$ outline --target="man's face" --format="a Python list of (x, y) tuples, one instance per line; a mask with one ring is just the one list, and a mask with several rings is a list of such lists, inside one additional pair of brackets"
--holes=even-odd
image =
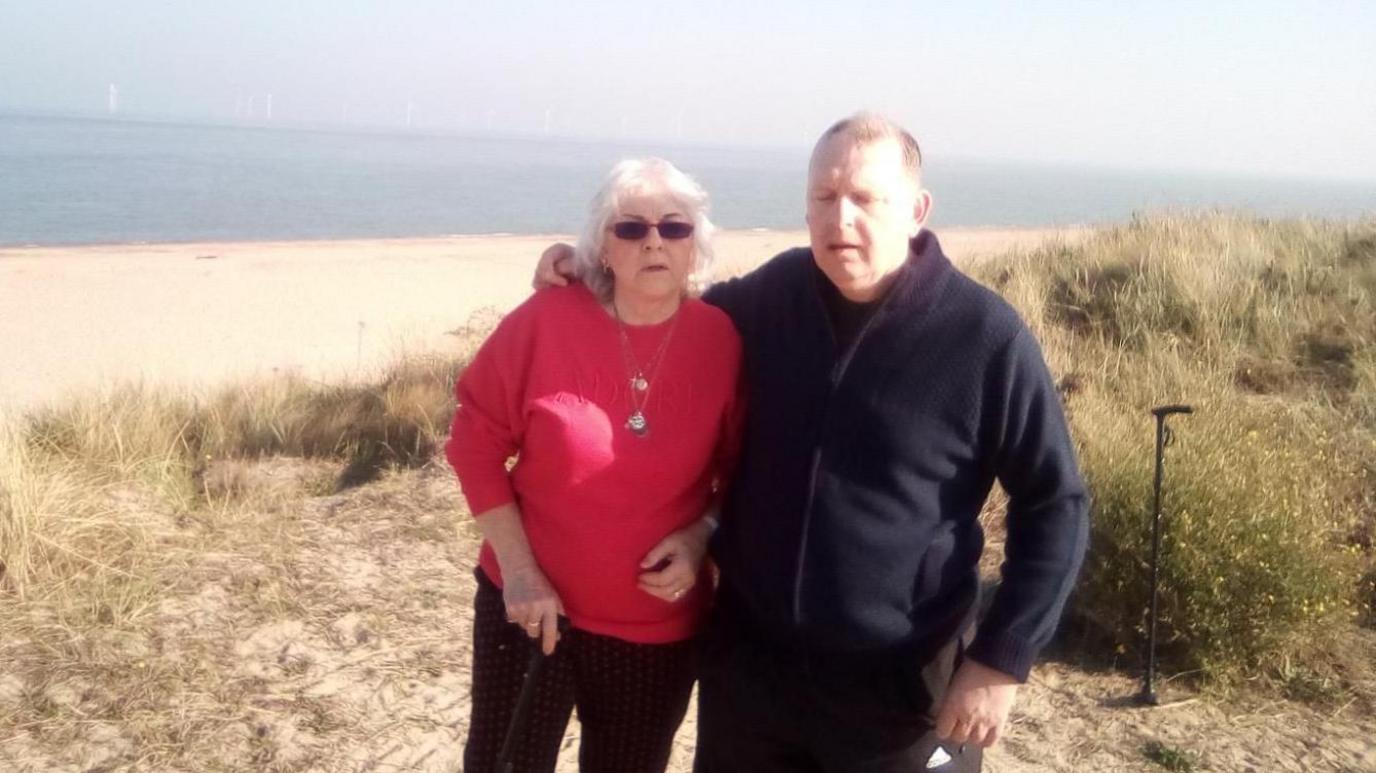
[(816, 264), (847, 299), (860, 302), (875, 300), (886, 288), (889, 280), (907, 259), (909, 240), (918, 234), (930, 210), (931, 197), (905, 170), (901, 146), (897, 139), (887, 138), (860, 145), (843, 133), (827, 139), (815, 150), (809, 170), (806, 218)]

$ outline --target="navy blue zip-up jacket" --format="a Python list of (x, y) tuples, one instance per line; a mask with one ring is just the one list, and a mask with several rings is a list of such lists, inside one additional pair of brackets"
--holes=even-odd
[(1053, 633), (1086, 549), (1088, 501), (1058, 395), (1035, 339), (1010, 305), (951, 266), (934, 235), (923, 231), (913, 242), (910, 259), (848, 350), (839, 352), (810, 249), (788, 250), (743, 278), (714, 286), (704, 299), (728, 312), (743, 338), (749, 412), (741, 460), (712, 548), (725, 592), (748, 616), (753, 626), (799, 648), (817, 652), (932, 651), (953, 639), (952, 621), (970, 620), (978, 597), (977, 565), (984, 543), (977, 517), (996, 478), (1010, 496), (1002, 583), (966, 655), (1025, 682), (1034, 659)]

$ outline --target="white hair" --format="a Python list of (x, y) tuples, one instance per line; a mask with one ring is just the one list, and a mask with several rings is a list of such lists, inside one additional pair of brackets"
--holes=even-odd
[(709, 198), (705, 190), (691, 177), (667, 161), (657, 158), (622, 160), (614, 165), (604, 183), (590, 203), (588, 219), (575, 247), (575, 266), (581, 281), (603, 300), (612, 298), (613, 276), (603, 270), (601, 259), (610, 226), (618, 214), (621, 198), (636, 193), (663, 192), (685, 210), (684, 214), (693, 225), (694, 263), (688, 277), (688, 293), (693, 296), (700, 295), (710, 283), (711, 270), (715, 257), (711, 242), (715, 227), (708, 218)]

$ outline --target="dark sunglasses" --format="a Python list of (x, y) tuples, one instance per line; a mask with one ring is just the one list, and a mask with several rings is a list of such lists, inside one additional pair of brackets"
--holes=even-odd
[(616, 237), (623, 240), (635, 241), (647, 238), (650, 228), (655, 228), (662, 239), (669, 240), (685, 239), (691, 236), (694, 230), (692, 222), (676, 221), (664, 221), (657, 223), (649, 223), (642, 221), (623, 221), (612, 224), (612, 231)]

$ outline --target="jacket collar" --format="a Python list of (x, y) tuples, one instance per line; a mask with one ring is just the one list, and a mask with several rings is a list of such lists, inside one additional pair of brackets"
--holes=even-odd
[(881, 302), (883, 307), (892, 308), (896, 305), (909, 306), (916, 304), (924, 305), (937, 295), (954, 268), (943, 251), (935, 234), (925, 229), (910, 241), (908, 259), (898, 270), (899, 274)]

